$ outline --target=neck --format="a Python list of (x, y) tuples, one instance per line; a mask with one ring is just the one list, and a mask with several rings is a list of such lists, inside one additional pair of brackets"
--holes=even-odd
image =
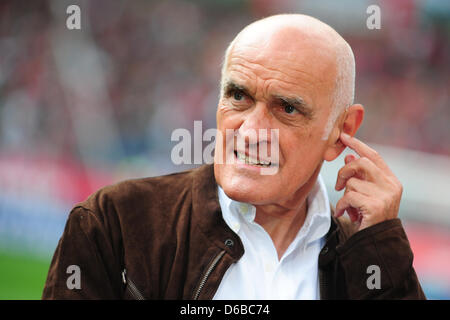
[(316, 181), (319, 171), (312, 175), (312, 176), (307, 183), (300, 188), (289, 201), (279, 204), (255, 205), (256, 211), (255, 221), (263, 227), (270, 236), (277, 251), (278, 259), (280, 259), (295, 237), (303, 225), (307, 215), (308, 207), (307, 198)]
[(270, 236), (274, 244), (277, 251), (278, 259), (281, 259), (284, 253), (294, 239), (300, 229), (303, 225), (306, 218), (307, 208), (307, 201), (304, 201), (303, 205), (297, 210), (286, 211), (281, 214), (274, 214), (273, 212), (269, 212), (264, 208), (257, 207), (255, 221), (263, 227)]

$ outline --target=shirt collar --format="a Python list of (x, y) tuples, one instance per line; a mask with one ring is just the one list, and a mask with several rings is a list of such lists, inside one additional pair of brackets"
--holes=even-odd
[(303, 226), (300, 230), (296, 238), (300, 238), (304, 235), (307, 240), (304, 245), (306, 245), (319, 239), (326, 235), (330, 228), (331, 224), (331, 213), (329, 200), (324, 182), (320, 174), (319, 174), (315, 184), (310, 193), (307, 199), (308, 203), (308, 212)]
[[(300, 245), (304, 248), (309, 244), (325, 236), (329, 229), (331, 224), (331, 217), (329, 201), (325, 185), (319, 173), (315, 184), (310, 193), (307, 199), (308, 203), (308, 212), (304, 223), (286, 252), (287, 254)], [(223, 218), (229, 227), (237, 234), (240, 229), (240, 218), (249, 223), (254, 222), (256, 211), (256, 207), (250, 204), (236, 201), (228, 197), (220, 186), (218, 186), (218, 196)], [(306, 241), (300, 241), (304, 239)]]
[(220, 186), (218, 186), (218, 195), (220, 206), (222, 210), (222, 215), (224, 219), (227, 224), (235, 233), (239, 232), (241, 224), (240, 221), (242, 219), (248, 223), (253, 223), (256, 215), (256, 207), (248, 203), (239, 202), (232, 199), (228, 197)]

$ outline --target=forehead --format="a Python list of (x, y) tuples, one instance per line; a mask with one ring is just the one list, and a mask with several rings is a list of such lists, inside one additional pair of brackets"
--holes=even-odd
[(228, 57), (228, 71), (247, 73), (248, 77), (257, 75), (266, 80), (278, 80), (279, 84), (309, 86), (323, 86), (327, 87), (334, 84), (336, 71), (336, 59), (330, 43), (316, 35), (306, 33), (294, 28), (284, 28), (280, 30), (275, 31), (265, 30), (258, 30), (254, 32), (247, 31), (239, 35)]

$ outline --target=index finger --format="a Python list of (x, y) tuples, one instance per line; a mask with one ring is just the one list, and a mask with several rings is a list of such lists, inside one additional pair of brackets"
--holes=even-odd
[(387, 165), (378, 153), (378, 152), (367, 145), (355, 137), (351, 137), (351, 136), (341, 131), (340, 139), (342, 143), (350, 148), (356, 152), (359, 156), (368, 158), (373, 162), (379, 167), (383, 169), (386, 169), (390, 171), (389, 167)]

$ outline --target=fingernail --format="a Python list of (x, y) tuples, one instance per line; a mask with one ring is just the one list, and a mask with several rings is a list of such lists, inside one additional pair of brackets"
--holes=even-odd
[(348, 133), (342, 132), (342, 134), (345, 138), (349, 139), (347, 138), (350, 138), (350, 135), (346, 134)]

